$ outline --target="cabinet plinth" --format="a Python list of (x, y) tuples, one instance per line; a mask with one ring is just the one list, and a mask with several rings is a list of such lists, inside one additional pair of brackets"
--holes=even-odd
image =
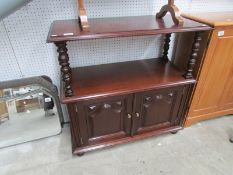
[[(187, 111), (190, 97), (196, 80), (193, 77), (193, 68), (195, 64), (195, 59), (199, 52), (199, 43), (201, 40), (200, 32), (211, 30), (211, 27), (184, 18), (184, 25), (175, 26), (170, 16), (163, 19), (156, 19), (155, 16), (143, 16), (139, 17), (129, 17), (109, 18), (89, 19), (89, 31), (83, 31), (76, 20), (55, 21), (52, 25), (48, 37), (48, 42), (53, 42), (58, 46), (59, 60), (62, 74), (61, 81), (61, 99), (62, 103), (67, 104), (70, 120), (73, 148), (73, 154), (82, 155), (86, 152), (98, 149), (141, 139), (165, 133), (174, 133), (183, 128), (183, 125)], [(149, 35), (157, 35), (166, 33), (163, 51), (160, 51), (164, 54), (159, 58), (124, 62), (76, 68), (70, 68), (69, 58), (66, 46), (67, 41), (92, 39)], [(169, 61), (168, 56), (171, 38), (171, 33), (181, 33), (184, 32), (192, 32), (196, 33), (193, 44), (193, 48), (190, 52), (187, 70), (181, 71)]]

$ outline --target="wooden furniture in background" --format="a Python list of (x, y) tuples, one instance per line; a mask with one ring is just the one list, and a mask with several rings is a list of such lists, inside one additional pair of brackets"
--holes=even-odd
[(191, 19), (208, 24), (214, 27), (215, 29), (212, 34), (209, 42), (209, 46), (206, 53), (202, 68), (198, 73), (198, 80), (190, 107), (187, 120), (186, 121), (186, 126), (189, 126), (200, 121), (212, 118), (226, 115), (233, 114), (233, 12), (215, 12), (213, 13), (184, 14), (182, 15), (187, 18)]
[(16, 107), (17, 113), (27, 112), (29, 109), (29, 111), (37, 109), (41, 109), (42, 108), (42, 104), (40, 102), (38, 97), (30, 99), (28, 99), (16, 100)]
[[(164, 133), (170, 132), (174, 133), (182, 129), (187, 109), (188, 102), (195, 82), (192, 72), (201, 42), (202, 33), (211, 30), (211, 27), (186, 19), (183, 25), (174, 25), (173, 20), (167, 15), (163, 20), (158, 19), (154, 16), (141, 16), (137, 17), (123, 17), (109, 18), (89, 19), (90, 28), (88, 32), (83, 32), (76, 20), (65, 20), (53, 22), (48, 37), (47, 41), (55, 43), (58, 48), (59, 58), (62, 73), (61, 82), (61, 102), (67, 104), (71, 122), (71, 130), (74, 153), (80, 155), (86, 152), (131, 141), (137, 140)], [(65, 44), (69, 41), (92, 39), (133, 36), (150, 35), (156, 35), (159, 34), (165, 34), (165, 42), (163, 52), (163, 56), (160, 58), (92, 66), (77, 68), (71, 68), (69, 62), (68, 50)], [(170, 45), (170, 41), (171, 33), (181, 33), (184, 32), (192, 32), (194, 37), (191, 41), (192, 48), (188, 56), (187, 69), (183, 72), (176, 68), (168, 59), (168, 52)], [(69, 36), (66, 33), (74, 33)]]
[[(7, 106), (5, 102), (3, 102), (1, 103), (0, 101), (0, 124), (5, 121), (8, 120), (9, 120), (9, 116)], [(4, 95), (3, 90), (0, 90), (0, 97)]]
[(180, 16), (181, 14), (178, 8), (177, 7), (176, 5), (175, 7), (174, 0), (168, 0), (168, 4), (163, 6), (160, 11), (160, 12), (156, 14), (156, 17), (159, 18), (163, 18), (168, 12), (170, 13), (174, 23), (177, 25), (183, 25), (184, 22), (181, 16)]

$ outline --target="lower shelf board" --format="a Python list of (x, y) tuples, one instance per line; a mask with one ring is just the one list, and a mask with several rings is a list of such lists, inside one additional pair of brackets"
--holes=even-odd
[[(165, 62), (160, 58), (155, 58), (153, 59), (149, 59), (108, 64), (74, 68), (72, 70), (72, 88), (75, 94), (71, 97), (65, 97), (63, 89), (61, 89), (61, 101), (66, 104), (68, 103), (100, 97), (107, 96), (124, 95), (122, 94), (132, 93), (144, 90), (147, 90), (165, 87), (177, 85), (194, 83), (196, 81), (193, 79), (185, 79), (183, 76), (183, 72), (179, 71), (171, 62)], [(63, 88), (63, 84), (61, 87)]]
[(176, 126), (172, 127), (149, 132), (138, 135), (132, 136), (134, 137), (129, 137), (121, 138), (117, 140), (116, 139), (113, 141), (108, 141), (101, 143), (93, 145), (89, 145), (89, 146), (73, 148), (73, 153), (77, 155), (83, 155), (83, 154), (88, 152), (97, 150), (105, 148), (111, 147), (122, 144), (134, 141), (141, 140), (146, 138), (150, 138), (151, 137), (156, 136), (167, 133), (174, 133), (178, 131), (183, 129), (183, 127), (179, 126)]

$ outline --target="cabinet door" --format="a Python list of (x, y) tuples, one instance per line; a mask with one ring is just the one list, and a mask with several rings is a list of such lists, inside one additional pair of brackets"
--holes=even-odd
[(85, 146), (85, 144), (94, 144), (99, 143), (113, 139), (125, 137), (130, 134), (131, 126), (131, 121), (132, 119), (130, 114), (132, 113), (132, 95), (115, 97), (104, 98), (82, 102), (77, 104), (78, 112), (78, 119), (80, 124), (79, 129), (80, 127), (80, 134), (82, 138), (82, 142)]
[(136, 94), (134, 110), (133, 130), (132, 134), (141, 133), (154, 130), (168, 127), (172, 126), (179, 125), (181, 121), (184, 116), (182, 116), (178, 115), (179, 111), (184, 105), (183, 100), (184, 102), (184, 99), (182, 100), (183, 95), (186, 91), (184, 86), (180, 86), (182, 87), (175, 87), (157, 90), (142, 93)]
[(216, 30), (213, 32), (209, 47), (205, 58), (196, 89), (193, 98), (192, 103), (189, 114), (189, 117), (194, 119), (197, 118), (197, 121), (208, 118), (215, 117), (219, 115), (224, 115), (224, 113), (221, 114), (221, 111), (232, 109), (233, 105), (233, 70), (233, 29), (229, 30), (225, 30), (224, 36), (218, 36), (218, 32), (220, 32), (223, 30)]

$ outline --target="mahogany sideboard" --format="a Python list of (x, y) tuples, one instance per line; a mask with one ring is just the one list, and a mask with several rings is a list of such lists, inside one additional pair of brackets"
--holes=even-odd
[[(202, 40), (202, 35), (207, 32), (213, 29), (207, 25), (187, 19), (184, 19), (183, 25), (174, 25), (172, 19), (167, 15), (164, 19), (158, 19), (154, 16), (140, 16), (136, 17), (125, 17), (103, 18), (89, 19), (89, 31), (82, 31), (82, 30), (77, 20), (68, 20), (54, 21), (49, 32), (47, 41), (55, 43), (58, 49), (60, 66), (62, 74), (61, 79), (61, 102), (67, 105), (70, 117), (71, 130), (73, 147), (73, 154), (81, 155), (86, 152), (106, 147), (170, 132), (174, 133), (182, 129), (188, 107), (190, 96), (196, 81), (193, 75), (193, 69), (196, 58), (199, 54), (200, 44)], [(66, 43), (71, 41), (78, 40), (149, 35), (158, 35), (163, 34), (165, 39), (163, 52), (163, 56), (159, 58), (91, 66), (74, 68), (71, 68)], [(192, 47), (188, 59), (187, 68), (184, 72), (180, 70), (168, 60), (168, 52), (170, 45), (170, 38), (172, 33), (185, 33), (190, 31), (194, 35), (193, 40), (190, 40)]]
[(193, 95), (191, 104), (185, 126), (189, 126), (198, 122), (209, 119), (217, 117), (226, 115), (233, 114), (233, 12), (216, 12), (212, 13), (185, 14), (182, 15), (187, 18), (210, 25), (215, 28), (210, 37), (209, 45), (206, 51), (205, 58), (203, 59), (202, 68), (198, 72), (198, 82), (195, 88), (195, 91)]

